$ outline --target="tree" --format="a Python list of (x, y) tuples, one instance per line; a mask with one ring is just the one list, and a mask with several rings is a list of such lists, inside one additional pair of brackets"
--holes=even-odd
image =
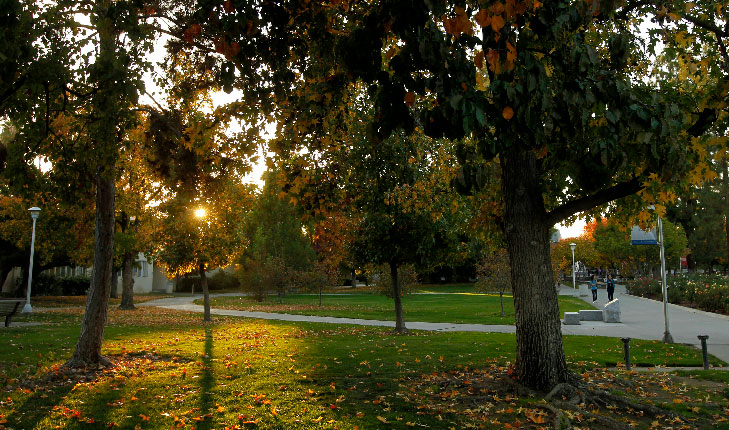
[[(285, 141), (275, 150), (290, 153), (297, 142), (314, 152), (340, 143), (336, 140), (317, 140), (306, 134), (329, 129), (336, 114), (346, 115), (350, 82), (364, 82), (376, 105), (367, 134), (374, 148), (400, 128), (409, 133), (421, 124), (427, 135), (455, 140), (468, 136), (458, 152), (463, 166), (462, 184), (466, 189), (478, 182), (479, 169), (466, 169), (469, 160), (499, 158), (502, 175), (504, 233), (511, 260), (517, 331), (516, 375), (525, 385), (546, 390), (560, 382), (575, 380), (564, 360), (556, 295), (551, 283), (548, 231), (555, 224), (583, 213), (588, 217), (599, 214), (609, 202), (622, 198), (619, 210), (635, 213), (655, 202), (661, 215), (669, 200), (668, 190), (686, 177), (699, 182), (705, 178), (702, 149), (707, 143), (704, 134), (715, 121), (725, 92), (719, 84), (710, 91), (685, 92), (665, 80), (643, 80), (646, 71), (659, 73), (642, 47), (641, 17), (652, 16), (659, 28), (646, 36), (651, 55), (662, 36), (673, 46), (689, 35), (702, 42), (722, 42), (726, 35), (713, 2), (703, 0), (687, 11), (683, 2), (664, 3), (658, 9), (651, 2), (633, 1), (619, 3), (514, 1), (481, 3), (412, 0), (350, 6), (349, 2), (280, 5), (265, 2), (226, 7), (204, 4), (200, 9), (202, 39), (218, 37), (221, 52), (228, 54), (224, 65), (241, 71), (227, 81), (246, 90), (251, 66), (272, 72), (272, 86), (262, 89), (279, 108), (279, 125), (301, 138)], [(679, 22), (688, 33), (674, 32), (671, 22)], [(249, 23), (245, 29), (232, 23), (245, 17)], [(273, 51), (281, 55), (275, 59), (268, 57)]]
[[(333, 212), (331, 205), (351, 214), (355, 222), (351, 252), (362, 266), (368, 263), (388, 266), (392, 299), (395, 306), (395, 333), (406, 332), (402, 303), (403, 291), (399, 272), (403, 265), (412, 264), (427, 267), (442, 260), (456, 238), (453, 220), (458, 204), (448, 191), (451, 171), (441, 168), (447, 165), (448, 152), (437, 149), (438, 145), (421, 134), (397, 134), (381, 141), (374, 148), (362, 127), (371, 114), (364, 95), (355, 91), (350, 103), (349, 118), (335, 134), (330, 135), (325, 139), (336, 140), (336, 145), (328, 146), (314, 156), (289, 154), (284, 165), (292, 177), (289, 192), (296, 192), (302, 206), (317, 214)], [(314, 133), (313, 138), (325, 138)]]
[[(149, 165), (144, 158), (144, 127), (140, 125), (129, 132), (129, 140), (134, 143), (120, 151), (119, 170), (117, 177), (117, 194), (115, 198), (118, 214), (116, 222), (119, 227), (114, 239), (117, 257), (116, 261), (121, 260), (120, 264), (122, 273), (122, 298), (119, 308), (123, 310), (131, 310), (135, 309), (133, 297), (133, 264), (139, 252), (150, 252), (153, 248), (152, 239), (154, 231), (151, 206), (152, 201), (160, 199), (159, 188), (154, 186), (149, 179), (153, 176)], [(112, 285), (112, 298), (114, 293), (116, 285)]]
[(168, 109), (161, 112), (151, 109), (147, 111), (144, 135), (147, 159), (153, 175), (162, 182), (162, 194), (169, 198), (158, 207), (157, 216), (160, 220), (155, 239), (154, 258), (172, 275), (181, 275), (192, 272), (200, 273), (204, 300), (204, 321), (210, 321), (210, 307), (206, 271), (212, 267), (225, 268), (233, 262), (246, 242), (243, 232), (244, 217), (251, 207), (253, 188), (238, 181), (250, 168), (251, 144), (243, 132), (233, 133), (228, 130), (236, 115), (224, 107), (215, 108), (209, 95), (212, 88), (199, 86), (191, 80), (189, 68), (194, 66), (182, 56), (172, 53), (168, 59), (167, 84), (169, 88)]
[(246, 235), (251, 238), (251, 252), (246, 253), (241, 261), (244, 271), (255, 270), (263, 270), (262, 277), (264, 286), (276, 291), (281, 301), (287, 289), (296, 279), (298, 273), (309, 270), (316, 257), (312, 245), (311, 236), (306, 233), (296, 209), (289, 201), (285, 200), (286, 195), (281, 188), (281, 175), (275, 171), (269, 171), (264, 176), (264, 186), (246, 220)]
[(509, 259), (507, 251), (503, 248), (499, 248), (492, 253), (486, 256), (483, 261), (478, 267), (478, 271), (479, 279), (476, 284), (479, 290), (487, 292), (497, 291), (499, 292), (501, 308), (501, 317), (505, 316), (503, 301), (503, 294), (511, 288), (511, 270), (509, 266)]
[(192, 200), (186, 194), (177, 194), (171, 199), (159, 205), (157, 216), (161, 221), (155, 238), (156, 248), (153, 254), (155, 261), (164, 267), (168, 275), (180, 275), (197, 272), (200, 276), (204, 298), (204, 321), (211, 321), (209, 295), (206, 272), (211, 268), (225, 268), (232, 264), (241, 252), (246, 243), (246, 238), (243, 233), (243, 220), (252, 203), (252, 186), (239, 184), (232, 180), (225, 180), (217, 184), (214, 190), (207, 189), (203, 196), (199, 196)]

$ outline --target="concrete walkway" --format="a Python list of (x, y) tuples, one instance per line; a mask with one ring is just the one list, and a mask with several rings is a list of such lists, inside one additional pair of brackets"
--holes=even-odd
[[(580, 325), (561, 326), (563, 334), (576, 335), (622, 337), (650, 340), (661, 340), (664, 333), (663, 302), (627, 295), (623, 286), (617, 285), (614, 297), (620, 301), (622, 323), (584, 322)], [(729, 362), (729, 317), (668, 304), (669, 328), (675, 343), (690, 344), (700, 348), (700, 342), (696, 336), (702, 334), (710, 335), (707, 342), (709, 352), (722, 360)], [(372, 326), (394, 327), (394, 321), (385, 321), (314, 316), (218, 309), (211, 309), (211, 314), (275, 320), (315, 322)], [(406, 321), (406, 326), (411, 329), (434, 331), (460, 331), (514, 333), (516, 328), (511, 325), (498, 325), (435, 323)], [(136, 306), (152, 306), (203, 313), (203, 306), (192, 304), (193, 300), (202, 298), (202, 294), (194, 296), (180, 296), (155, 300), (139, 304)], [(599, 290), (598, 302), (593, 305), (600, 309), (607, 301), (605, 290)], [(563, 286), (559, 294), (573, 295), (573, 290)], [(592, 305), (591, 296), (582, 298)], [(241, 296), (237, 292), (220, 295)]]
[[(626, 294), (625, 287), (617, 284), (614, 298), (620, 301), (622, 323), (616, 324), (582, 321), (581, 325), (562, 326), (563, 334), (624, 337), (651, 340), (662, 340), (665, 331), (663, 303), (659, 301), (647, 299)], [(710, 353), (723, 360), (729, 362), (729, 316), (719, 315), (672, 304), (668, 304), (668, 310), (669, 330), (675, 343), (690, 344), (700, 348), (700, 342), (696, 335), (708, 335), (707, 345)], [(602, 308), (607, 302), (607, 292), (601, 288), (598, 292), (598, 301), (593, 305), (598, 308)], [(572, 295), (574, 290), (563, 286), (560, 294)], [(592, 304), (591, 292), (588, 297), (580, 297), (587, 302)]]

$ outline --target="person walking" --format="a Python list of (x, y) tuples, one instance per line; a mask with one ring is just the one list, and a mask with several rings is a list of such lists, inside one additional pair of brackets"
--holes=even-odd
[(597, 275), (593, 275), (592, 279), (590, 281), (590, 287), (592, 292), (593, 302), (593, 303), (597, 301)]
[(606, 289), (608, 297), (608, 301), (612, 301), (614, 298), (615, 283), (611, 274), (607, 274), (606, 285)]

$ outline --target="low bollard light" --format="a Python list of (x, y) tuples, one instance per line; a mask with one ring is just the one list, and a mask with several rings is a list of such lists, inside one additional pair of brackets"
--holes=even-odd
[(703, 368), (706, 370), (710, 369), (709, 368), (708, 352), (707, 345), (707, 339), (710, 337), (707, 335), (699, 335), (697, 336), (701, 342), (702, 351), (703, 363)]
[(630, 346), (629, 344), (630, 342), (631, 338), (621, 338), (624, 344), (624, 350), (625, 366), (627, 371), (630, 371), (631, 369)]

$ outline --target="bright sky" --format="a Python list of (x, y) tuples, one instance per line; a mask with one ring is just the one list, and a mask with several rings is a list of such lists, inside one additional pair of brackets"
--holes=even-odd
[(568, 227), (563, 225), (564, 224), (559, 224), (557, 227), (560, 232), (562, 239), (577, 237), (583, 234), (584, 228), (586, 224), (584, 220), (578, 219), (575, 223)]

